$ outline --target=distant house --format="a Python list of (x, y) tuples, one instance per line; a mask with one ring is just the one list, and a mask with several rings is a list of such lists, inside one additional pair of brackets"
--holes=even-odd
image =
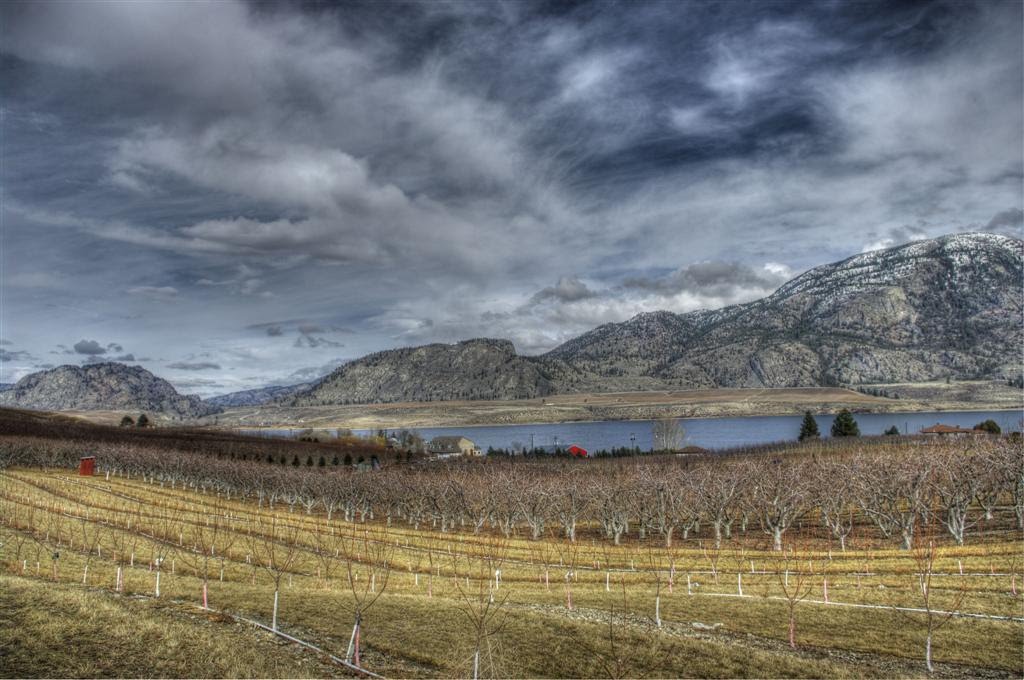
[(953, 426), (937, 423), (935, 425), (921, 429), (919, 434), (937, 436), (951, 436), (958, 437), (968, 435), (973, 435), (984, 434), (984, 432), (976, 429), (964, 429), (957, 426)]
[(575, 457), (583, 458), (587, 458), (589, 455), (587, 450), (575, 444), (571, 444), (567, 449), (567, 452), (571, 455)]
[(428, 452), (432, 455), (438, 457), (447, 457), (460, 455), (467, 456), (477, 456), (482, 455), (481, 450), (477, 447), (473, 441), (461, 436), (439, 436), (432, 439), (428, 445)]

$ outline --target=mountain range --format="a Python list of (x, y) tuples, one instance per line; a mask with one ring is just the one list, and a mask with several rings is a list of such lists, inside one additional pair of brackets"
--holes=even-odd
[(558, 393), (729, 387), (797, 387), (975, 379), (1020, 381), (1024, 339), (1024, 240), (992, 234), (958, 234), (866, 253), (808, 270), (760, 301), (680, 314), (665, 311), (640, 314), (624, 322), (603, 325), (538, 356), (520, 356), (508, 340), (478, 339), (377, 352), (349, 362), (314, 383), (268, 387), (223, 395), (201, 402), (198, 397), (179, 395), (170, 384), (141, 368), (111, 363), (61, 367), (27, 376), (0, 395), (0, 405), (56, 410), (85, 409), (162, 411), (183, 417), (195, 417), (227, 407), (267, 404), (298, 406), (385, 402), (535, 398)]
[(960, 234), (869, 252), (807, 271), (762, 300), (722, 308), (678, 314), (664, 311), (640, 314), (624, 322), (603, 325), (536, 357), (518, 356), (508, 341), (483, 339), (379, 352), (345, 364), (309, 388), (281, 401), (293, 405), (465, 399), (511, 399), (575, 392), (732, 387), (791, 387), (928, 381), (971, 378), (1016, 379), (1021, 375), (1024, 340), (1024, 241), (992, 234)]

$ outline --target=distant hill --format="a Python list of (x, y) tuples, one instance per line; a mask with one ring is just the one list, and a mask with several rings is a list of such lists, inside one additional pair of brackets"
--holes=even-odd
[(555, 389), (543, 374), (541, 365), (530, 359), (517, 355), (511, 342), (506, 340), (476, 339), (451, 345), (437, 344), (379, 352), (344, 364), (306, 391), (282, 402), (290, 405), (301, 406), (353, 403), (474, 399), (512, 399), (537, 397), (553, 393)]
[(290, 397), (311, 387), (312, 383), (302, 383), (297, 385), (281, 386), (276, 385), (229, 393), (204, 399), (205, 403), (224, 408), (231, 407), (254, 406), (272, 403)]
[(985, 233), (945, 237), (867, 253), (813, 269), (783, 285), (771, 296), (751, 303), (680, 315), (664, 312), (640, 315), (623, 323), (605, 325), (572, 340), (541, 357), (558, 389), (585, 391), (643, 379), (667, 386), (704, 387), (783, 387), (979, 378), (1012, 379), (1021, 375), (1021, 351), (1024, 346), (1024, 302), (1022, 298), (1024, 241)]
[(780, 287), (773, 295), (755, 302), (682, 314), (659, 312), (639, 314), (626, 322), (602, 325), (538, 357), (521, 357), (507, 341), (484, 340), (383, 351), (345, 364), (304, 393), (285, 402), (297, 405), (336, 404), (411, 400), (514, 399), (569, 392), (728, 387), (796, 387), (974, 379), (1016, 380), (1021, 376), (1024, 341), (1024, 241), (992, 234), (954, 235), (861, 254), (846, 260), (814, 268)]
[(109, 362), (80, 366), (66, 365), (28, 375), (21, 379), (10, 389), (0, 393), (0, 406), (56, 411), (69, 410), (121, 410), (160, 413), (187, 418), (199, 417), (220, 411), (218, 407), (203, 403), (199, 397), (181, 395), (166, 381), (157, 377), (142, 367)]
[(14, 385), (14, 383), (0, 383), (0, 392), (2, 392), (11, 389)]

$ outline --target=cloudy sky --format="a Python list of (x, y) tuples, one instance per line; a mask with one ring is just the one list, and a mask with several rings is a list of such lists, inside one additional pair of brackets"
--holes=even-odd
[(186, 391), (206, 395), (315, 377), (341, 362), (378, 349), (482, 336), (510, 338), (522, 353), (539, 353), (588, 328), (660, 308), (680, 312), (756, 299), (805, 269), (869, 249), (952, 232), (982, 230), (1022, 234), (1022, 12), (1020, 2), (945, 3), (795, 2), (441, 2), (396, 3), (80, 2), (0, 4), (1, 181), (0, 382), (52, 365), (108, 360), (137, 362)]

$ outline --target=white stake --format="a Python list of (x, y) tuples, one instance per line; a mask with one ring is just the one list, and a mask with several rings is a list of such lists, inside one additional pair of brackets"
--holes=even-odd
[(737, 573), (737, 578), (738, 594), (741, 598), (743, 596), (742, 583), (742, 575), (741, 573)]

